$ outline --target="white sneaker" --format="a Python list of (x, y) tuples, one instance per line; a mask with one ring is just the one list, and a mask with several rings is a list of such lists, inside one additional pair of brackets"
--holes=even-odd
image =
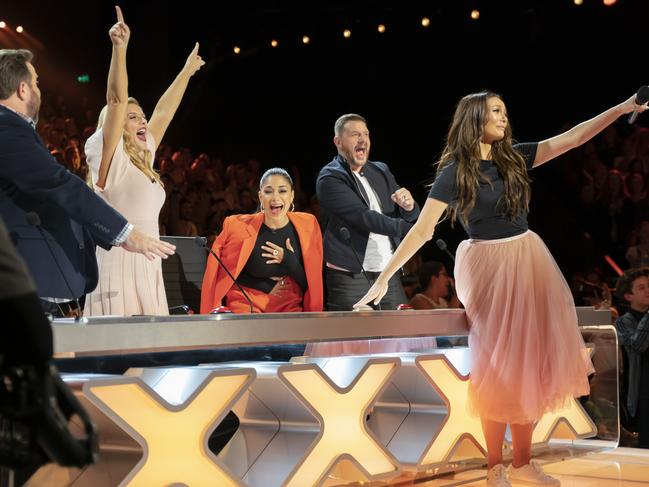
[(561, 485), (559, 480), (544, 473), (540, 464), (536, 461), (532, 460), (529, 464), (516, 468), (511, 464), (508, 469), (509, 478), (512, 480), (529, 484), (534, 485), (554, 486), (557, 487)]
[(502, 464), (498, 464), (488, 470), (486, 480), (487, 486), (492, 487), (512, 487), (512, 485), (508, 479), (507, 472), (506, 468)]

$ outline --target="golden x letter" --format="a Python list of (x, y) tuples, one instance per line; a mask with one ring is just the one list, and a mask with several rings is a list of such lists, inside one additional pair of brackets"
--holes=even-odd
[(469, 376), (462, 376), (443, 354), (434, 356), (421, 356), (416, 358), (416, 364), (447, 405), (448, 412), (445, 420), (420, 459), (418, 464), (424, 466), (442, 463), (451, 457), (455, 449), (463, 439), (470, 438), (482, 452), (486, 455), (486, 442), (479, 418), (469, 414), (466, 407), (466, 400), (468, 396)]
[(222, 465), (208, 448), (207, 442), (210, 435), (255, 377), (254, 369), (227, 369), (210, 373), (197, 389), (182, 404), (172, 405), (159, 396), (153, 389), (137, 377), (126, 377), (114, 379), (90, 381), (84, 385), (84, 393), (96, 406), (134, 438), (142, 447), (144, 455), (119, 486), (149, 486), (176, 484), (196, 485), (243, 486), (241, 482)]
[(295, 487), (319, 485), (339, 460), (346, 459), (356, 464), (370, 480), (392, 475), (399, 470), (398, 463), (390, 453), (378, 443), (376, 439), (366, 426), (366, 415), (400, 363), (398, 358), (370, 359), (347, 388), (340, 388), (315, 364), (285, 366), (278, 369), (279, 377), (316, 417), (321, 425), (321, 431), (301, 461), (291, 473), (284, 485)]

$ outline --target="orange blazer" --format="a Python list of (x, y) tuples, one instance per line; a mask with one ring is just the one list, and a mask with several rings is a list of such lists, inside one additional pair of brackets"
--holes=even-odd
[[(294, 226), (299, 238), (308, 287), (303, 298), (303, 311), (323, 311), (323, 283), (322, 279), (323, 247), (320, 227), (316, 219), (312, 214), (297, 212), (288, 212), (289, 220)], [(245, 266), (254, 248), (260, 227), (264, 220), (264, 214), (260, 212), (255, 214), (231, 215), (224, 220), (222, 231), (215, 240), (212, 249), (221, 259), (236, 279)], [(206, 314), (221, 304), (223, 298), (234, 284), (230, 278), (214, 257), (208, 254), (207, 264), (202, 284), (200, 313)]]

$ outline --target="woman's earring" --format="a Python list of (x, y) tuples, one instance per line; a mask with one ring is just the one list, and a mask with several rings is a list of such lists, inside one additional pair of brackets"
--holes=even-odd
[(292, 207), (291, 207), (290, 211), (294, 212), (295, 210), (295, 205), (296, 204), (292, 203)]

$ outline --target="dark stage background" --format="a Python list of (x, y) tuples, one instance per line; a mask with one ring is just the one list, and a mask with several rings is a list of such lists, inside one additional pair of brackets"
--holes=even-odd
[[(171, 144), (220, 155), (232, 163), (258, 157), (263, 166), (300, 166), (306, 190), (312, 191), (317, 171), (334, 156), (333, 123), (342, 112), (359, 112), (368, 118), (372, 141), (371, 158), (389, 163), (400, 182), (412, 190), (421, 205), (425, 197), (424, 183), (430, 179), (456, 101), (466, 93), (486, 88), (504, 94), (516, 139), (523, 141), (539, 140), (557, 134), (564, 125), (580, 122), (627, 98), (642, 84), (648, 84), (646, 55), (649, 0), (619, 0), (609, 8), (600, 1), (586, 0), (579, 7), (570, 0), (379, 2), (372, 1), (288, 2), (174, 2), (129, 0), (120, 3), (132, 32), (128, 58), (131, 94), (139, 98), (147, 113), (184, 62), (195, 41), (202, 43), (200, 53), (208, 63), (192, 81), (165, 141)], [(70, 104), (86, 105), (96, 110), (102, 106), (111, 47), (107, 32), (115, 20), (113, 2), (67, 0), (48, 2), (4, 0), (0, 5), (0, 20), (26, 27), (23, 38), (0, 32), (0, 46), (33, 48), (43, 90), (63, 94)], [(577, 213), (571, 211), (572, 195), (566, 194), (553, 164), (536, 172), (530, 225), (545, 237), (565, 272), (598, 255), (597, 243), (584, 243)], [(463, 234), (444, 224), (439, 232), (453, 249)], [(444, 256), (431, 246), (425, 252), (442, 261)], [(86, 72), (91, 83), (79, 84), (75, 78)], [(473, 7), (481, 11), (477, 22), (469, 17)], [(430, 27), (422, 28), (420, 18), (430, 17)], [(344, 27), (353, 30), (349, 40), (342, 37)], [(304, 34), (312, 38), (308, 47), (300, 42)], [(379, 22), (387, 25), (384, 35), (377, 32)], [(234, 44), (242, 47), (239, 57), (232, 53)], [(280, 43), (276, 50), (269, 46), (273, 37)], [(638, 121), (640, 125), (649, 123), (647, 114)]]

